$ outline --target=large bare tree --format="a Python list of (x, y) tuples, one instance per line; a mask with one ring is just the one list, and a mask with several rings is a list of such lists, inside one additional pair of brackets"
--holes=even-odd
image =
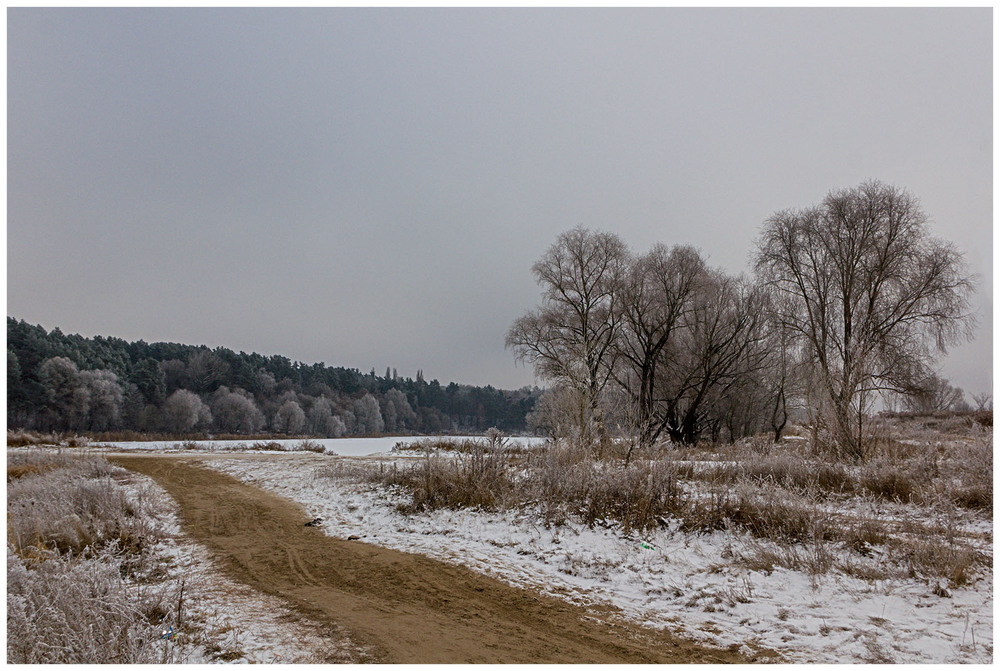
[(766, 220), (758, 245), (756, 267), (762, 278), (789, 301), (777, 318), (804, 341), (819, 390), (830, 408), (838, 446), (846, 454), (859, 457), (864, 454), (862, 420), (874, 392), (913, 390), (915, 382), (926, 378), (935, 355), (969, 334), (974, 321), (969, 312), (969, 298), (974, 288), (962, 256), (953, 245), (928, 235), (927, 220), (916, 199), (906, 191), (873, 180), (854, 188), (831, 192), (818, 207), (778, 212)]
[(709, 419), (719, 420), (720, 401), (751, 374), (759, 370), (766, 359), (766, 353), (762, 346), (765, 336), (765, 296), (761, 288), (749, 280), (729, 276), (720, 271), (708, 271), (698, 284), (677, 336), (663, 350), (655, 384), (655, 418), (654, 439), (665, 433), (674, 442), (689, 444), (697, 442)]
[(706, 281), (708, 271), (704, 261), (696, 249), (688, 246), (676, 246), (671, 249), (659, 243), (646, 254), (634, 260), (623, 279), (622, 294), (622, 333), (616, 345), (620, 358), (618, 382), (635, 400), (635, 422), (641, 446), (651, 444), (663, 428), (656, 418), (655, 382), (664, 351), (683, 324), (686, 315), (692, 308), (693, 298), (700, 282)]
[(629, 253), (625, 244), (615, 235), (578, 227), (562, 234), (531, 269), (543, 291), (541, 305), (517, 319), (508, 331), (505, 342), (521, 360), (532, 363), (539, 377), (567, 386), (578, 392), (580, 400), (578, 417), (581, 439), (591, 439), (589, 427), (592, 420), (599, 438), (605, 439), (605, 429), (601, 416), (600, 397), (612, 374), (615, 351), (612, 347), (619, 335), (621, 319), (619, 288), (628, 263)]

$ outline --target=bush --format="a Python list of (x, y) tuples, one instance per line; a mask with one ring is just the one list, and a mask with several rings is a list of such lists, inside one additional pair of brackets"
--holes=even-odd
[(248, 450), (263, 451), (284, 451), (285, 449), (281, 444), (275, 441), (260, 441), (250, 444), (247, 448)]
[(823, 525), (818, 525), (806, 509), (757, 492), (741, 491), (733, 492), (725, 491), (720, 493), (714, 492), (709, 497), (693, 500), (681, 512), (681, 531), (712, 531), (733, 528), (741, 529), (756, 537), (795, 542), (801, 542), (812, 539), (827, 540), (828, 532)]

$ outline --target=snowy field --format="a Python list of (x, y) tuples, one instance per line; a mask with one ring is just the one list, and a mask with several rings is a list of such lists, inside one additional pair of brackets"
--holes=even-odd
[[(817, 575), (777, 568), (769, 572), (748, 570), (731, 560), (749, 547), (763, 542), (732, 530), (697, 535), (668, 528), (637, 537), (606, 528), (590, 529), (573, 521), (546, 528), (538, 515), (526, 510), (498, 513), (451, 509), (405, 516), (395, 509), (406, 497), (384, 489), (335, 477), (328, 456), (303, 454), (286, 460), (213, 459), (207, 465), (300, 503), (311, 517), (322, 517), (325, 532), (336, 537), (361, 536), (363, 541), (464, 565), (516, 585), (532, 587), (579, 603), (611, 603), (629, 618), (715, 645), (773, 649), (789, 662), (990, 663), (993, 653), (992, 573), (988, 573), (966, 587), (942, 589), (916, 579), (864, 580), (835, 571)], [(344, 465), (378, 462), (380, 458), (343, 458)], [(992, 555), (992, 534), (983, 544)]]

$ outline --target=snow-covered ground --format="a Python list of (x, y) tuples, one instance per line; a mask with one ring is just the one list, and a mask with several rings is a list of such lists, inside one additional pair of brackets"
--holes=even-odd
[(395, 508), (405, 497), (325, 475), (331, 463), (328, 456), (304, 454), (281, 460), (214, 459), (209, 466), (301, 503), (310, 517), (322, 517), (324, 531), (335, 537), (361, 536), (363, 541), (461, 564), (517, 585), (531, 587), (581, 603), (612, 603), (631, 619), (721, 646), (734, 644), (773, 649), (789, 662), (989, 663), (993, 656), (992, 573), (988, 573), (972, 585), (943, 591), (916, 579), (863, 580), (834, 571), (818, 575), (777, 568), (769, 573), (745, 569), (731, 558), (762, 542), (731, 531), (700, 535), (666, 529), (638, 537), (570, 522), (546, 528), (532, 511), (491, 512), (442, 510), (414, 515), (402, 515)]
[[(281, 446), (281, 451), (295, 451), (304, 440), (300, 439), (244, 440), (178, 441), (134, 441), (104, 442), (90, 447), (98, 450), (171, 452), (190, 451), (202, 452), (207, 451), (244, 451), (256, 443), (275, 443)], [(322, 446), (326, 453), (344, 456), (363, 456), (390, 452), (397, 443), (418, 443), (425, 440), (459, 442), (466, 440), (484, 440), (483, 436), (446, 436), (444, 437), (399, 437), (323, 439), (311, 438), (307, 441)], [(534, 437), (520, 437), (512, 439), (512, 443), (527, 445), (541, 444), (545, 439)]]

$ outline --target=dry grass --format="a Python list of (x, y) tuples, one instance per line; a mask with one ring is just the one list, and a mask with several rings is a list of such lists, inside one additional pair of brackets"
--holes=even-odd
[(173, 614), (167, 594), (173, 586), (162, 582), (160, 571), (152, 557), (152, 548), (159, 538), (150, 501), (141, 489), (138, 496), (132, 495), (115, 480), (123, 474), (103, 459), (46, 451), (8, 454), (8, 478), (13, 470), (18, 476), (8, 483), (8, 592), (8, 663), (148, 663), (160, 660), (158, 625)]
[[(433, 453), (454, 454), (470, 454), (483, 449), (483, 445), (489, 445), (491, 440), (489, 434), (484, 438), (470, 438), (459, 440), (450, 440), (446, 438), (429, 438), (407, 441), (399, 441), (395, 443), (391, 451), (398, 454), (424, 454), (429, 452)], [(509, 455), (521, 455), (530, 453), (531, 449), (502, 437), (502, 450)]]
[(7, 588), (7, 663), (60, 663), (82, 664), (115, 663), (128, 664), (157, 662), (160, 658), (158, 625), (171, 614), (163, 591), (146, 590), (141, 596), (121, 578), (117, 553), (111, 547), (85, 560), (55, 553), (42, 562), (26, 559), (8, 547)]
[[(726, 446), (699, 445), (679, 451), (661, 446), (643, 449), (627, 466), (567, 442), (550, 443), (543, 449), (514, 454), (500, 446), (478, 443), (424, 446), (424, 458), (412, 465), (364, 469), (359, 463), (329, 470), (330, 476), (359, 478), (405, 489), (411, 500), (401, 508), (409, 512), (445, 507), (494, 509), (519, 507), (539, 509), (546, 524), (560, 524), (570, 519), (589, 525), (613, 526), (629, 534), (673, 525), (685, 534), (735, 530), (751, 541), (751, 549), (741, 554), (738, 560), (753, 568), (787, 567), (817, 576), (835, 570), (871, 581), (893, 576), (945, 581), (953, 587), (968, 583), (991, 563), (991, 556), (955, 530), (957, 511), (988, 517), (992, 514), (992, 431), (969, 419), (944, 418), (949, 435), (895, 421), (872, 445), (864, 462), (839, 462), (812, 447), (807, 440), (792, 440), (776, 445), (763, 436)], [(873, 512), (886, 505), (912, 507), (926, 518), (952, 520), (936, 524), (904, 524)], [(448, 457), (429, 448), (448, 449)]]
[(128, 442), (176, 442), (199, 441), (265, 441), (290, 438), (286, 435), (267, 433), (245, 434), (216, 433), (212, 434), (202, 432), (184, 433), (168, 433), (142, 432), (130, 430), (121, 430), (117, 431), (95, 432), (85, 432), (85, 436), (93, 443)]
[(67, 454), (44, 454), (12, 455), (8, 468), (31, 473), (30, 477), (23, 476), (9, 483), (7, 493), (8, 525), (8, 542), (22, 558), (50, 551), (62, 554), (80, 555), (88, 552), (95, 553), (114, 543), (120, 553), (139, 556), (158, 539), (151, 513), (142, 499), (135, 500), (111, 477), (115, 470), (105, 459), (94, 457), (75, 458)]
[(268, 451), (289, 452), (308, 451), (316, 453), (325, 453), (325, 448), (318, 442), (308, 439), (303, 439), (295, 443), (282, 443), (275, 440), (270, 440), (250, 442), (239, 442), (229, 445), (220, 445), (210, 442), (183, 441), (175, 444), (176, 448), (193, 451), (212, 451), (235, 452), (258, 451)]
[(837, 497), (867, 497), (890, 502), (932, 505), (943, 497), (964, 508), (986, 511), (992, 511), (992, 433), (945, 443), (939, 439), (928, 444), (905, 443), (893, 438), (880, 438), (874, 445), (869, 459), (861, 464), (837, 462), (811, 453), (782, 447), (772, 448), (773, 454), (763, 454), (755, 444), (729, 446), (712, 453), (712, 459), (707, 459), (703, 448), (690, 449), (677, 455), (678, 475), (684, 479), (709, 483), (714, 487), (749, 482), (797, 491), (812, 491)]
[(416, 511), (441, 508), (479, 508), (491, 510), (507, 506), (514, 497), (516, 489), (511, 470), (505, 454), (489, 451), (480, 443), (477, 449), (449, 458), (428, 454), (416, 464), (406, 469), (397, 469), (379, 474), (372, 472), (372, 476), (385, 484), (402, 486), (412, 493), (412, 502), (402, 508), (406, 511)]
[(84, 436), (72, 435), (61, 436), (57, 433), (39, 433), (21, 429), (7, 431), (7, 447), (45, 446), (87, 447), (90, 443), (90, 439)]

